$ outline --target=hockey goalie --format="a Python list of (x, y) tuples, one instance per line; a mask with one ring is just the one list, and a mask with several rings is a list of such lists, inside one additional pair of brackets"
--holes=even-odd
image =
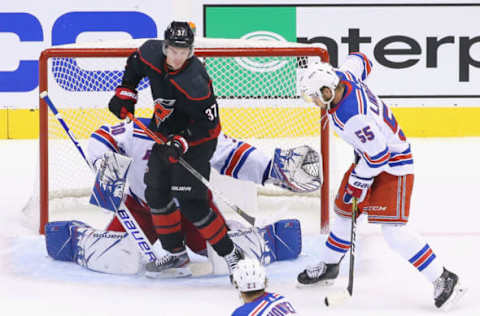
[[(87, 152), (87, 158), (97, 173), (91, 203), (117, 213), (105, 230), (99, 230), (79, 221), (49, 222), (46, 226), (46, 242), (48, 255), (57, 260), (72, 261), (86, 268), (95, 271), (116, 274), (134, 274), (143, 273), (145, 264), (150, 259), (156, 257), (154, 249), (149, 249), (157, 240), (156, 229), (166, 229), (155, 224), (144, 196), (145, 187), (143, 176), (147, 167), (148, 156), (154, 141), (147, 137), (143, 131), (133, 123), (122, 123), (112, 126), (102, 126), (90, 136)], [(306, 145), (285, 150), (276, 148), (271, 159), (254, 146), (221, 134), (216, 150), (211, 160), (211, 165), (221, 174), (263, 185), (270, 183), (294, 192), (309, 192), (318, 190), (322, 182), (322, 177), (320, 165), (321, 157), (315, 150)], [(293, 219), (285, 219), (263, 227), (246, 227), (238, 223), (227, 221), (228, 233), (234, 243), (244, 251), (247, 256), (257, 258), (265, 265), (275, 261), (297, 258), (301, 250), (301, 233), (299, 220)], [(185, 243), (192, 252), (208, 257), (213, 273), (220, 274), (227, 273), (226, 263), (213, 253), (195, 226), (182, 216), (179, 231), (183, 234)], [(179, 271), (168, 271), (164, 277), (190, 276), (189, 259)], [(220, 219), (225, 220), (213, 200), (210, 193), (209, 202), (211, 209)], [(146, 125), (150, 119), (140, 119)], [(181, 208), (177, 201), (175, 207)], [(129, 220), (129, 213), (133, 218)]]

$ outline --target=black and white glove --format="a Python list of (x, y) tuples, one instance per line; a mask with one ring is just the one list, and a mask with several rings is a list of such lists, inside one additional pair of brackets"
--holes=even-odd
[(136, 90), (133, 90), (125, 86), (120, 86), (115, 89), (115, 94), (112, 98), (109, 103), (109, 109), (114, 115), (120, 119), (125, 119), (128, 112), (134, 114), (135, 106), (137, 99), (137, 94)]
[(152, 152), (151, 154), (156, 156), (160, 158), (165, 164), (173, 164), (177, 163), (180, 157), (187, 152), (188, 148), (189, 148), (188, 143), (185, 138), (179, 135), (171, 135), (167, 140), (166, 144), (155, 144), (152, 148)]
[(343, 199), (344, 203), (348, 204), (352, 203), (352, 199), (353, 197), (357, 198), (358, 203), (362, 202), (365, 198), (369, 189), (373, 182), (373, 178), (363, 178), (356, 175), (352, 173), (349, 178), (348, 181)]

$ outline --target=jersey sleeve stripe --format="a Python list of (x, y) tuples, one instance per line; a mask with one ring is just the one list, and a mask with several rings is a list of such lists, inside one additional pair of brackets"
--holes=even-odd
[(251, 146), (250, 147), (243, 155), (237, 165), (237, 166), (234, 167), (233, 176), (234, 178), (238, 178), (238, 174), (242, 168), (249, 156), (255, 149), (255, 147)]
[(241, 159), (245, 152), (251, 148), (250, 144), (244, 143), (242, 145), (238, 146), (234, 152), (232, 157), (226, 170), (224, 174), (229, 176), (233, 176), (233, 173), (234, 169), (239, 163)]
[(364, 91), (362, 89), (361, 92), (362, 99), (364, 103), (363, 112), (362, 112), (365, 116), (367, 113), (367, 104), (368, 104), (366, 96)]
[(146, 140), (151, 140), (151, 138), (149, 136), (137, 134), (133, 134), (133, 138), (134, 137)]
[(99, 129), (92, 134), (92, 138), (93, 138), (104, 144), (106, 146), (112, 151), (119, 153), (120, 152), (116, 141), (111, 135), (102, 129)]
[[(133, 135), (133, 137), (141, 138), (142, 139), (154, 141), (146, 132), (139, 128), (134, 128)], [(162, 134), (158, 132), (154, 132), (154, 134), (158, 137), (164, 142), (168, 141), (167, 140), (167, 138)]]
[(147, 135), (145, 131), (140, 128), (134, 128), (134, 134), (141, 135)]
[(335, 111), (332, 115), (332, 120), (335, 125), (341, 130), (344, 130), (344, 126), (343, 122), (339, 119)]
[(366, 55), (360, 52), (355, 52), (357, 53), (353, 53), (350, 55), (357, 56), (362, 59), (362, 61), (364, 65), (364, 71), (362, 72), (362, 76), (361, 80), (365, 80), (368, 76), (370, 74), (372, 66), (372, 62), (370, 61)]
[(408, 159), (410, 160), (406, 160), (395, 162), (389, 163), (390, 168), (391, 167), (394, 167), (406, 165), (412, 165), (413, 163), (413, 159)]
[(108, 133), (110, 133), (110, 130), (108, 126), (104, 125), (102, 125), (99, 129), (103, 130)]
[(413, 164), (413, 156), (411, 152), (410, 145), (406, 150), (401, 153), (392, 153), (389, 162), (389, 166), (393, 167), (398, 166), (404, 165)]
[(344, 74), (347, 79), (351, 81), (356, 81), (354, 77), (349, 71), (345, 71)]
[[(227, 157), (223, 166), (220, 170), (220, 174), (225, 175), (225, 171), (228, 167), (234, 153), (235, 153), (235, 149), (233, 150), (231, 150)], [(243, 142), (239, 142), (237, 146), (237, 148), (243, 144)]]
[(132, 136), (138, 138), (146, 140), (151, 140), (153, 141), (143, 130), (135, 128)]
[(369, 167), (373, 168), (377, 168), (381, 167), (386, 164), (387, 164), (390, 158), (389, 148), (387, 146), (386, 149), (378, 154), (374, 156), (370, 157), (367, 153), (362, 153), (362, 155), (365, 159)]
[(367, 110), (366, 105), (366, 101), (364, 96), (361, 90), (360, 89), (356, 89), (356, 95), (357, 99), (358, 109), (359, 114), (366, 114)]
[(410, 152), (409, 154), (397, 155), (396, 156), (391, 158), (390, 161), (391, 162), (396, 162), (404, 160), (408, 160), (412, 159), (412, 155)]

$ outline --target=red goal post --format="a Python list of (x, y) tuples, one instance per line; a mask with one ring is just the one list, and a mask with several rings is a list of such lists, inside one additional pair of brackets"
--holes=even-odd
[[(329, 60), (327, 51), (323, 48), (292, 43), (277, 47), (266, 47), (266, 42), (262, 42), (265, 47), (228, 47), (223, 46), (217, 47), (195, 47), (195, 55), (205, 60), (207, 69), (213, 80), (216, 93), (219, 98), (219, 106), (221, 110), (222, 127), (228, 126), (224, 120), (240, 124), (244, 122), (252, 123), (249, 118), (243, 118), (244, 113), (254, 111), (255, 115), (270, 113), (272, 121), (277, 121), (276, 112), (270, 108), (257, 110), (247, 107), (244, 111), (236, 109), (231, 111), (227, 106), (222, 114), (222, 98), (228, 101), (237, 97), (242, 100), (242, 105), (251, 102), (263, 102), (267, 103), (279, 100), (285, 104), (280, 106), (281, 111), (292, 111), (287, 105), (299, 101), (298, 91), (290, 87), (284, 89), (290, 91), (289, 93), (281, 92), (277, 95), (273, 95), (285, 88), (272, 87), (272, 92), (251, 93), (245, 90), (250, 88), (243, 88), (242, 92), (235, 92), (233, 96), (229, 95), (228, 88), (220, 87), (218, 94), (215, 85), (215, 66), (213, 61), (217, 58), (222, 58), (221, 64), (227, 63), (224, 58), (233, 58), (238, 61), (242, 58), (267, 58), (266, 65), (276, 58), (289, 58), (295, 61), (287, 61), (284, 65), (299, 65), (299, 60), (317, 57), (324, 61)], [(77, 47), (50, 48), (43, 51), (39, 60), (39, 92), (48, 91), (54, 103), (59, 107), (65, 99), (55, 96), (52, 92), (52, 69), (57, 66), (52, 66), (52, 60), (105, 60), (115, 58), (123, 58), (123, 64), (126, 57), (133, 53), (138, 45), (131, 47), (89, 47), (86, 45)], [(51, 162), (52, 156), (62, 155), (62, 151), (53, 155), (49, 151), (51, 133), (52, 117), (44, 100), (39, 98), (39, 143), (40, 147), (39, 164), (39, 201), (40, 233), (44, 234), (44, 225), (49, 221), (49, 199), (52, 190), (51, 169), (56, 168), (57, 164)], [(320, 205), (321, 231), (325, 233), (328, 229), (329, 215), (329, 128), (327, 119), (319, 121), (326, 116), (323, 110), (318, 119), (322, 130), (319, 134), (320, 149), (323, 159), (323, 184), (320, 191)], [(76, 130), (71, 127), (78, 138), (86, 138), (97, 126), (86, 124), (84, 120), (85, 132)], [(68, 125), (72, 120), (70, 116), (74, 112), (85, 112), (83, 105), (79, 105), (80, 110), (73, 110), (62, 113)], [(316, 120), (316, 118), (309, 118), (311, 109), (301, 105), (304, 112), (299, 120)], [(248, 135), (248, 130), (245, 137), (253, 137), (257, 139), (264, 137), (276, 140), (275, 131), (270, 138), (261, 131), (256, 135)], [(280, 74), (271, 81), (295, 81), (294, 77), (285, 79)], [(75, 183), (78, 179), (67, 171), (64, 175)], [(231, 69), (220, 74), (218, 78), (229, 77)], [(239, 74), (239, 78), (229, 78), (234, 86), (238, 80), (244, 76)], [(95, 108), (95, 112), (89, 113), (89, 117), (97, 115), (98, 108)], [(238, 128), (234, 127), (229, 134), (237, 134)], [(63, 75), (55, 75), (55, 81), (59, 82)], [(259, 85), (251, 78), (251, 86)], [(104, 103), (104, 110), (108, 113), (107, 103)], [(82, 117), (73, 119), (73, 121), (83, 121)], [(233, 137), (244, 137), (241, 132)], [(147, 115), (151, 116), (151, 106), (146, 106), (150, 111)], [(288, 116), (292, 112), (279, 112)], [(71, 169), (78, 168), (78, 165), (72, 164)], [(259, 125), (271, 125), (270, 121)], [(237, 115), (241, 112), (240, 117), (236, 116), (232, 119), (231, 115)], [(269, 81), (263, 78), (261, 82), (265, 83)], [(69, 70), (65, 70), (66, 74), (73, 72)], [(81, 81), (88, 81), (84, 77)], [(101, 102), (106, 102), (104, 97)], [(97, 92), (96, 87), (92, 91)], [(113, 92), (107, 92), (111, 96)], [(282, 128), (286, 128), (284, 122)], [(236, 94), (247, 94), (241, 96)]]

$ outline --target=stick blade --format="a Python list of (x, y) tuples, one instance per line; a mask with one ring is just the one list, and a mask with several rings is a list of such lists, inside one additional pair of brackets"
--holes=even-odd
[(344, 303), (351, 297), (347, 289), (343, 289), (345, 290), (338, 291), (331, 294), (325, 297), (324, 302), (326, 306), (330, 307), (334, 307), (340, 305)]

